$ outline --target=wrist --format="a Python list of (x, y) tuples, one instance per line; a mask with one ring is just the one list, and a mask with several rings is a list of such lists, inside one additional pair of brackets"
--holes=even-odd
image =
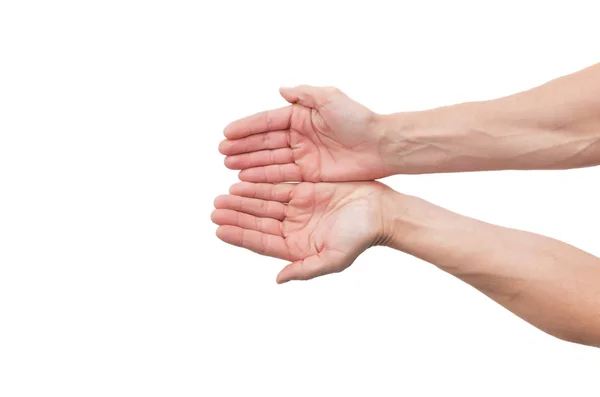
[(381, 244), (401, 251), (433, 264), (443, 270), (455, 275), (463, 273), (469, 269), (473, 269), (484, 259), (489, 257), (489, 253), (498, 250), (498, 242), (502, 237), (501, 233), (504, 229), (467, 217), (455, 213), (416, 197), (404, 195), (391, 191), (382, 196), (382, 220)]
[(383, 193), (381, 197), (381, 229), (379, 234), (378, 245), (387, 246), (405, 252), (410, 252), (411, 243), (422, 231), (427, 219), (427, 206), (431, 204), (416, 197), (402, 194), (395, 191), (390, 188)]
[(381, 200), (382, 226), (380, 244), (409, 254), (425, 260), (445, 269), (452, 267), (450, 263), (454, 257), (461, 254), (465, 241), (474, 241), (482, 231), (481, 227), (482, 223), (449, 211), (417, 197), (400, 194), (391, 189), (383, 195)]

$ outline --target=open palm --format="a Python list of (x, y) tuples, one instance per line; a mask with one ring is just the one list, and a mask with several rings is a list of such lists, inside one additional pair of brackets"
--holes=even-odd
[(324, 182), (373, 180), (387, 175), (380, 153), (382, 131), (379, 125), (377, 114), (351, 99), (335, 88), (300, 86), (295, 88), (282, 88), (279, 93), (293, 105), (282, 108), (259, 113), (231, 123), (224, 131), (226, 138), (219, 147), (220, 152), (226, 155), (225, 164), (228, 168), (242, 170), (239, 175), (241, 180), (252, 182), (282, 182), (299, 181)]
[(388, 188), (378, 182), (360, 183), (315, 184), (311, 183), (289, 184), (258, 184), (242, 182), (232, 186), (229, 195), (219, 196), (215, 201), (216, 208), (211, 217), (214, 223), (220, 225), (216, 235), (225, 242), (251, 250), (257, 253), (287, 260), (292, 262), (279, 273), (277, 281), (281, 283), (291, 280), (304, 280), (330, 273), (341, 271), (351, 265), (358, 255), (381, 238), (381, 198)]

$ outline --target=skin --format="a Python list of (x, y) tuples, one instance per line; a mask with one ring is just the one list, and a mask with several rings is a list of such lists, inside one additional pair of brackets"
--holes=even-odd
[(468, 103), (419, 112), (379, 115), (352, 100), (337, 89), (305, 86), (281, 89), (281, 95), (292, 105), (257, 114), (231, 123), (225, 130), (225, 139), (219, 146), (227, 167), (240, 170), (241, 183), (231, 187), (230, 194), (216, 198), (212, 220), (219, 225), (217, 236), (225, 242), (291, 262), (276, 276), (279, 283), (307, 279), (344, 270), (367, 248), (374, 245), (385, 245), (418, 257), (465, 281), (538, 328), (561, 339), (600, 347), (600, 259), (567, 244), (539, 235), (492, 225), (456, 214), (414, 197), (403, 195), (373, 180), (398, 173), (421, 173), (519, 169), (562, 169), (600, 165), (600, 68), (599, 64), (525, 92), (491, 101)]
[(335, 88), (303, 86), (281, 89), (280, 94), (293, 105), (257, 114), (232, 122), (224, 131), (226, 139), (218, 146), (228, 168), (240, 170), (239, 179), (251, 182), (330, 182), (372, 180), (391, 175), (513, 169), (563, 169), (600, 165), (600, 63), (574, 74), (557, 79), (534, 89), (496, 100), (467, 103), (424, 111), (379, 115), (357, 103)]
[(292, 89), (282, 88), (279, 93), (293, 105), (256, 114), (232, 123), (226, 127), (224, 133), (227, 139), (220, 144), (219, 151), (226, 155), (225, 164), (228, 168), (242, 170), (239, 175), (241, 181), (262, 182), (305, 181), (317, 182), (328, 181), (374, 180), (389, 174), (380, 152), (383, 130), (378, 134), (370, 133), (381, 129), (377, 115), (365, 107), (352, 100), (336, 88), (302, 86)]
[(344, 270), (366, 249), (375, 245), (384, 245), (416, 256), (465, 281), (508, 309), (540, 329), (561, 339), (600, 347), (600, 260), (576, 248), (553, 239), (522, 231), (495, 226), (456, 214), (415, 197), (400, 194), (378, 182), (346, 183), (303, 183), (297, 184), (264, 184), (240, 183), (232, 186), (228, 195), (216, 198), (212, 221), (219, 225), (217, 236), (227, 243), (291, 262), (281, 270), (277, 277), (278, 284), (294, 280), (306, 280)]
[(217, 197), (211, 219), (218, 225), (217, 236), (225, 242), (246, 248), (258, 253), (292, 262), (279, 273), (276, 281), (281, 283), (293, 280), (306, 280), (321, 275), (341, 271), (351, 265), (358, 255), (381, 239), (382, 222), (381, 203), (383, 193), (390, 189), (377, 182), (336, 184), (322, 183), (279, 184), (281, 185), (242, 183), (231, 186), (229, 195)]

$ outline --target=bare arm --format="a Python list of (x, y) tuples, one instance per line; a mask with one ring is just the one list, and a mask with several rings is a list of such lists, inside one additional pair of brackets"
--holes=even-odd
[(503, 98), (482, 102), (467, 103), (419, 112), (411, 112), (380, 116), (383, 137), (381, 147), (390, 174), (449, 172), (512, 169), (560, 169), (584, 167), (600, 164), (600, 63), (578, 72), (559, 78), (534, 89)]
[(332, 182), (373, 180), (390, 175), (511, 169), (562, 169), (600, 165), (600, 63), (573, 74), (559, 78), (534, 89), (495, 100), (466, 103), (423, 111), (380, 115), (357, 103), (337, 89), (324, 87), (302, 86), (281, 89), (281, 94), (292, 106), (259, 113), (233, 122), (225, 130), (226, 138), (218, 149), (226, 156), (225, 163), (229, 168), (241, 170), (239, 178), (249, 182), (286, 182), (293, 181)]
[(383, 198), (383, 213), (388, 214), (385, 221), (384, 244), (408, 253), (434, 264), (443, 270), (461, 279), (484, 293), (517, 315), (546, 332), (559, 338), (578, 343), (600, 346), (600, 259), (562, 242), (531, 233), (492, 225), (453, 213), (417, 198), (403, 195), (394, 192)]
[(470, 284), (533, 325), (559, 338), (588, 345), (600, 346), (600, 259), (562, 242), (526, 232), (495, 226), (450, 212), (418, 198), (401, 194), (377, 182), (362, 183), (238, 184), (231, 187), (230, 194), (216, 198), (212, 220), (220, 226), (216, 234), (225, 242), (289, 261), (276, 278), (279, 283), (295, 280), (304, 280), (344, 270), (367, 248), (374, 245), (386, 245), (423, 259)]

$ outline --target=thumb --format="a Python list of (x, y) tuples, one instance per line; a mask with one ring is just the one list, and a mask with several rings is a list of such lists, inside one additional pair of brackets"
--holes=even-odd
[(341, 91), (333, 87), (320, 87), (305, 85), (301, 85), (293, 88), (285, 87), (280, 88), (280, 93), (284, 99), (290, 103), (297, 103), (306, 107), (314, 108), (318, 109), (328, 103), (341, 93)]
[(292, 280), (307, 280), (324, 275), (341, 271), (345, 269), (349, 265), (344, 265), (344, 255), (336, 251), (323, 251), (323, 252), (289, 264), (282, 269), (278, 275), (276, 280), (279, 285)]

